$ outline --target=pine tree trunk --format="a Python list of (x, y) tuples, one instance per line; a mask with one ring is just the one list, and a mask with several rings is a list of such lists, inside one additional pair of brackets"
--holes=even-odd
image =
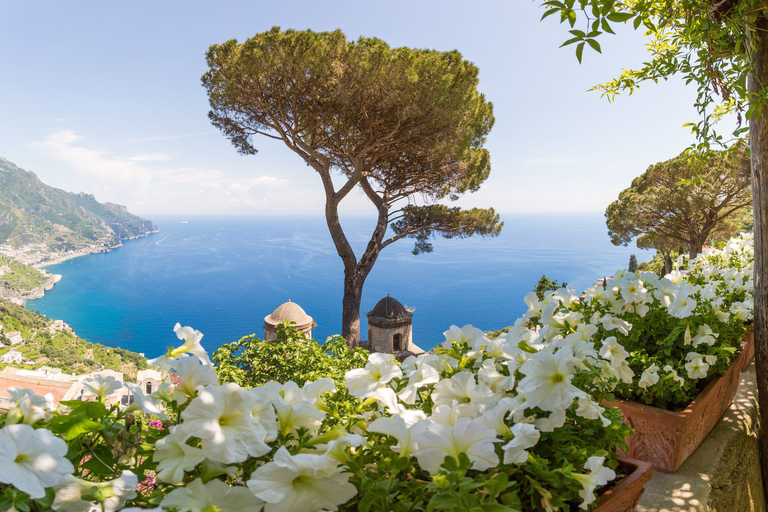
[(696, 241), (690, 241), (688, 247), (688, 254), (690, 259), (696, 258), (702, 251), (702, 245)]
[(345, 270), (344, 291), (342, 305), (342, 336), (346, 341), (349, 348), (358, 347), (360, 340), (360, 317), (359, 313), (360, 309), (364, 279), (356, 276), (354, 270)]
[[(761, 467), (765, 494), (768, 500), (768, 345), (766, 337), (766, 328), (768, 324), (768, 276), (766, 270), (768, 251), (768, 234), (765, 229), (768, 218), (768, 152), (768, 106), (763, 105), (758, 114), (750, 120), (751, 167), (754, 217), (755, 251), (754, 280), (754, 331), (756, 362), (756, 375), (761, 429), (759, 437)], [(750, 94), (758, 94), (762, 88), (761, 84), (768, 84), (768, 20), (762, 15), (758, 15), (757, 28), (751, 33), (754, 51), (753, 55), (754, 71), (749, 78), (749, 86)]]

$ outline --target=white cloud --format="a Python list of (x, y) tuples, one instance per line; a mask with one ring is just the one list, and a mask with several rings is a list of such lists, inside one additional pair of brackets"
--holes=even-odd
[(142, 153), (129, 158), (127, 159), (136, 162), (159, 161), (167, 161), (172, 159), (169, 155), (158, 153)]
[(51, 132), (43, 141), (35, 144), (56, 159), (67, 164), (78, 172), (97, 178), (103, 182), (129, 184), (139, 189), (145, 189), (151, 183), (151, 173), (146, 169), (127, 159), (122, 159), (109, 156), (106, 152), (87, 148), (80, 144), (87, 139), (69, 129), (59, 129)]
[(280, 187), (284, 186), (288, 183), (287, 180), (279, 179), (274, 177), (268, 176), (261, 176), (250, 181), (251, 186), (259, 186)]
[(51, 184), (76, 192), (83, 190), (94, 194), (99, 201), (110, 201), (152, 213), (252, 213), (295, 208), (296, 200), (280, 190), (289, 184), (288, 180), (266, 174), (251, 178), (241, 172), (228, 173), (219, 169), (207, 169), (189, 166), (169, 166), (170, 156), (164, 153), (140, 152), (124, 157), (93, 147), (92, 141), (70, 129), (56, 129), (34, 145), (75, 172), (64, 173), (60, 171), (45, 179), (58, 182)]

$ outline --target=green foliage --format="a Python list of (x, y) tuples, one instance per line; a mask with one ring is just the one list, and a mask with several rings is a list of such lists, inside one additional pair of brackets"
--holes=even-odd
[(738, 218), (752, 202), (749, 162), (742, 152), (717, 152), (704, 165), (694, 166), (686, 153), (669, 160), (650, 166), (645, 173), (633, 180), (631, 186), (620, 193), (619, 198), (606, 209), (606, 222), (612, 243), (616, 245), (627, 245), (635, 238), (644, 235), (650, 235), (645, 244), (661, 250), (669, 246), (684, 246), (695, 256), (712, 237), (730, 239), (736, 232)]
[(536, 294), (539, 300), (543, 300), (546, 292), (559, 290), (558, 289), (567, 287), (567, 283), (558, 283), (555, 279), (555, 281), (549, 279), (546, 275), (542, 275), (537, 284), (533, 290)]
[[(582, 487), (571, 474), (579, 471), (590, 456), (606, 456), (606, 466), (615, 469), (617, 448), (626, 446), (624, 440), (632, 432), (621, 420), (621, 412), (615, 408), (604, 411), (610, 426), (604, 427), (600, 420), (590, 420), (577, 416), (572, 407), (563, 426), (548, 432), (542, 431), (540, 441), (530, 450), (526, 464), (505, 464), (502, 471), (473, 471), (465, 454), (459, 454), (459, 460), (446, 456), (439, 473), (431, 476), (418, 466), (412, 458), (401, 457), (391, 449), (399, 442), (392, 437), (374, 434), (372, 443), (362, 446), (347, 464), (352, 474), (350, 481), (359, 489), (360, 501), (338, 509), (345, 512), (360, 511), (399, 512), (416, 511), (537, 511), (546, 509), (543, 503), (545, 496), (551, 506), (577, 511)], [(451, 349), (440, 348), (436, 350), (438, 356), (448, 355), (455, 363), (455, 367), (447, 366), (441, 377), (447, 378), (471, 367), (469, 353), (475, 351), (469, 343), (454, 343)], [(430, 415), (434, 404), (427, 393), (418, 397), (417, 407)], [(389, 384), (396, 390), (404, 387), (408, 380), (404, 378)], [(364, 403), (360, 409), (373, 411), (378, 406)], [(502, 458), (501, 443), (496, 443), (497, 454)], [(326, 403), (333, 410), (336, 397)], [(504, 376), (510, 370), (506, 367), (500, 370)], [(519, 381), (523, 376), (518, 370), (515, 375)], [(532, 410), (538, 416), (543, 412), (537, 408)], [(504, 438), (511, 440), (513, 435), (509, 432)], [(558, 489), (554, 494), (546, 489)]]
[(499, 235), (504, 224), (493, 208), (464, 210), (457, 207), (450, 208), (444, 205), (436, 205), (416, 206), (410, 205), (403, 208), (402, 217), (390, 225), (396, 236), (405, 236), (416, 239), (413, 254), (428, 253), (433, 251), (433, 247), (429, 240), (436, 232), (449, 239), (455, 238), (462, 239), (477, 234), (484, 236), (494, 237)]
[(347, 371), (364, 366), (367, 361), (368, 351), (360, 348), (347, 348), (345, 340), (338, 336), (331, 337), (322, 345), (297, 330), (286, 322), (278, 326), (277, 340), (262, 340), (254, 336), (247, 336), (236, 342), (226, 344), (215, 351), (212, 357), (221, 383), (232, 382), (248, 388), (261, 385), (271, 380), (283, 383), (291, 380), (299, 385), (326, 377), (332, 377), (338, 388), (344, 386), (344, 375)]
[(633, 254), (629, 257), (628, 270), (630, 272), (637, 272), (638, 268), (638, 264), (636, 256)]
[(32, 267), (18, 262), (8, 257), (0, 255), (0, 269), (6, 269), (0, 276), (0, 289), (4, 288), (8, 291), (15, 292), (27, 292), (39, 287), (46, 283), (48, 278), (43, 273)]
[[(650, 41), (646, 46), (650, 55), (637, 70), (625, 69), (620, 76), (594, 88), (611, 101), (622, 92), (632, 93), (646, 82), (657, 83), (677, 74), (688, 84), (693, 84), (697, 89), (697, 96), (694, 106), (701, 117), (699, 122), (687, 124), (698, 139), (697, 150), (708, 150), (711, 144), (725, 145), (725, 140), (712, 126), (726, 114), (736, 113), (739, 125), (733, 133), (734, 138), (741, 136), (747, 129), (741, 126), (743, 119), (755, 119), (766, 103), (768, 87), (758, 83), (752, 91), (748, 90), (747, 76), (756, 70), (757, 41), (765, 31), (764, 0), (744, 0), (733, 2), (699, 2), (656, 0), (633, 2), (609, 0), (584, 0), (576, 4), (572, 1), (542, 0), (542, 4), (546, 10), (542, 19), (559, 13), (560, 23), (566, 22), (571, 28), (569, 38), (562, 45), (576, 45), (576, 55), (580, 62), (585, 43), (598, 52), (600, 47), (596, 40), (605, 33), (613, 34), (615, 25), (631, 23), (635, 30), (642, 27)], [(584, 24), (584, 31), (575, 28), (580, 13)]]
[(99, 204), (93, 196), (85, 193), (75, 194), (51, 187), (41, 182), (35, 174), (24, 170), (0, 157), (0, 244), (8, 243), (16, 247), (27, 244), (43, 243), (51, 250), (58, 251), (71, 250), (98, 244), (110, 247), (119, 245), (121, 239), (131, 238), (154, 231), (156, 227), (151, 222), (128, 213), (125, 207), (109, 203)]

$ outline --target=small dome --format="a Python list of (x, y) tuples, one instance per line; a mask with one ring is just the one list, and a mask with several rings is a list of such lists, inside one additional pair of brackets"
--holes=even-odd
[(368, 314), (369, 317), (377, 317), (389, 320), (410, 320), (413, 315), (397, 300), (389, 296), (387, 296), (379, 301), (373, 309)]
[(282, 304), (270, 315), (265, 318), (265, 323), (275, 326), (286, 321), (293, 322), (298, 326), (302, 326), (313, 323), (313, 319), (297, 304), (290, 301)]

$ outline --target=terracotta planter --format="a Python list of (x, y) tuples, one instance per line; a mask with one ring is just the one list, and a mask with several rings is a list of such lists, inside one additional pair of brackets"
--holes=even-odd
[(684, 411), (674, 412), (624, 400), (604, 404), (617, 407), (622, 411), (626, 424), (634, 429), (635, 433), (627, 439), (628, 449), (626, 456), (651, 463), (656, 469), (666, 472), (675, 472), (694, 451), (705, 438), (732, 402), (739, 384), (742, 370), (748, 365), (754, 352), (754, 342), (751, 355), (746, 349), (741, 352), (726, 374), (711, 381), (689, 406)]
[(650, 479), (654, 470), (651, 464), (633, 459), (623, 457), (619, 459), (619, 466), (629, 474), (616, 485), (601, 495), (598, 500), (597, 506), (592, 512), (634, 512), (637, 504), (644, 491), (644, 486)]
[(752, 325), (750, 324), (747, 330), (744, 335), (744, 341), (742, 341), (743, 354), (744, 356), (743, 360), (742, 373), (748, 367), (753, 359), (754, 355), (755, 348), (754, 341), (754, 334)]

